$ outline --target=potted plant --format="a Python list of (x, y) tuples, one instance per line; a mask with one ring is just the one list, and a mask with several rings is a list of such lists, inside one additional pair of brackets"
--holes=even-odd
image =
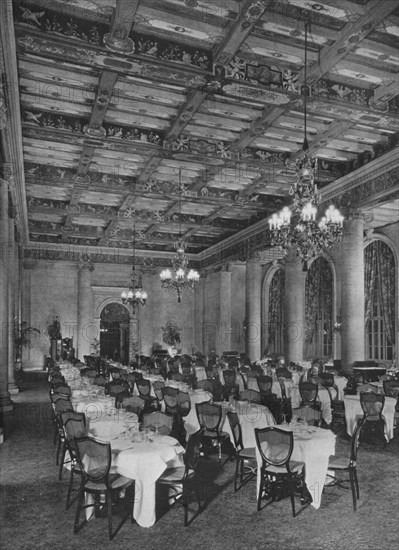
[(163, 341), (167, 344), (175, 351), (177, 345), (181, 343), (180, 328), (176, 324), (171, 321), (168, 321), (165, 327), (162, 327), (163, 337)]
[(34, 327), (30, 326), (27, 321), (18, 322), (15, 318), (14, 327), (14, 334), (15, 356), (15, 370), (19, 375), (22, 371), (22, 351), (23, 347), (32, 347), (31, 338), (32, 334), (40, 334), (40, 330)]

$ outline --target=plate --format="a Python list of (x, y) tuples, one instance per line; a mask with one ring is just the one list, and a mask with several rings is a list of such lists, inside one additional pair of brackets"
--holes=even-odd
[(178, 441), (174, 438), (170, 436), (164, 435), (157, 435), (159, 436), (155, 436), (151, 437), (151, 438), (155, 444), (157, 444), (165, 446), (174, 446), (178, 444)]

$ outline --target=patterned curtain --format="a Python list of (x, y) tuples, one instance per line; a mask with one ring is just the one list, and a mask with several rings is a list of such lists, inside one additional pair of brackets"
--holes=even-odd
[(378, 240), (371, 243), (366, 247), (364, 260), (365, 264), (365, 322), (366, 326), (371, 316), (372, 311), (373, 293), (376, 287), (386, 333), (390, 343), (395, 344), (395, 263), (393, 253), (387, 244)]
[(331, 319), (332, 315), (332, 272), (326, 259), (322, 257), (318, 257), (312, 264), (307, 274), (305, 289), (305, 341), (308, 345), (313, 342), (316, 332), (317, 325), (316, 324), (318, 311), (322, 309), (326, 318)]
[(278, 353), (283, 351), (278, 348), (279, 339), (278, 336), (278, 328), (282, 329), (281, 324), (284, 300), (285, 284), (285, 272), (280, 268), (273, 276), (271, 282), (269, 290), (269, 301), (268, 324), (268, 330), (269, 336), (266, 348), (266, 354), (271, 353)]

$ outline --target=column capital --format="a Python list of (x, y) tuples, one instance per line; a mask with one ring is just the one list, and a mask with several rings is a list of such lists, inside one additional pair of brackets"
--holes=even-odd
[(92, 272), (94, 271), (95, 267), (94, 265), (88, 262), (84, 262), (86, 263), (81, 263), (77, 264), (77, 268), (79, 272), (87, 271)]
[(374, 219), (374, 216), (372, 212), (363, 212), (362, 210), (352, 207), (347, 207), (344, 212), (344, 216), (346, 221), (354, 221), (359, 220), (363, 221), (367, 223), (371, 223)]

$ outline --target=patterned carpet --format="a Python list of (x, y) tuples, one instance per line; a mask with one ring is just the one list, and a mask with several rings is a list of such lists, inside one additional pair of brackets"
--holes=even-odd
[[(358, 458), (358, 472), (360, 487), (360, 499), (357, 512), (352, 512), (351, 491), (336, 487), (325, 489), (320, 510), (308, 507), (296, 518), (292, 517), (289, 499), (274, 503), (260, 512), (256, 511), (254, 480), (235, 494), (233, 487), (234, 463), (229, 463), (220, 471), (214, 457), (202, 459), (200, 470), (203, 490), (206, 497), (206, 509), (185, 529), (183, 525), (183, 511), (179, 505), (169, 509), (159, 505), (157, 524), (148, 529), (126, 522), (112, 542), (107, 539), (107, 519), (98, 518), (88, 523), (77, 535), (73, 534), (75, 505), (65, 512), (67, 477), (58, 482), (58, 469), (55, 465), (55, 452), (52, 441), (51, 411), (44, 374), (25, 375), (22, 391), (15, 399), (16, 407), (13, 419), (7, 419), (6, 440), (0, 447), (1, 522), (0, 533), (0, 547), (4, 550), (25, 550), (59, 548), (63, 550), (109, 548), (126, 550), (131, 548), (172, 550), (206, 548), (214, 550), (262, 550), (266, 549), (297, 550), (343, 550), (396, 549), (399, 533), (399, 433), (395, 429), (395, 437), (385, 448), (380, 445), (362, 444)], [(349, 440), (339, 437), (337, 441), (337, 454), (349, 454)]]

